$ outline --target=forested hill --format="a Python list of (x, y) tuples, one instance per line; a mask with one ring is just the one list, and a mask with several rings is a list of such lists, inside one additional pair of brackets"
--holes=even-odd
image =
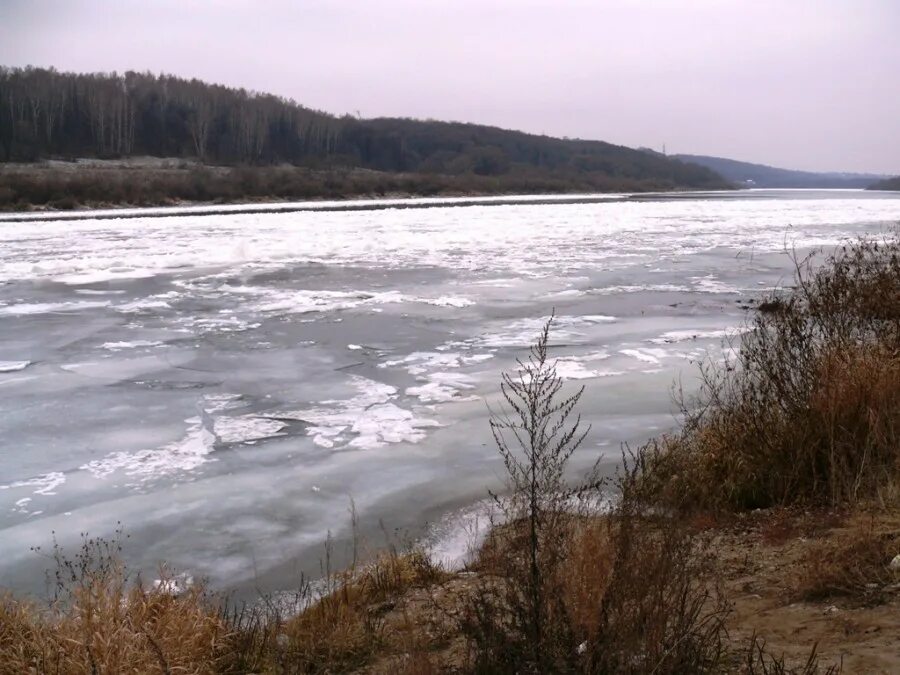
[(168, 76), (129, 72), (124, 74), (71, 74), (36, 68), (0, 68), (0, 159), (6, 162), (31, 162), (44, 159), (121, 158), (140, 156), (195, 158), (205, 163), (231, 166), (288, 164), (316, 169), (347, 167), (392, 172), (485, 176), (552, 177), (559, 181), (617, 189), (714, 188), (727, 187), (726, 182), (711, 169), (658, 155), (597, 141), (560, 139), (471, 124), (399, 119), (359, 119), (316, 111), (280, 97)]
[(896, 191), (900, 191), (900, 176), (885, 179), (870, 185), (868, 189), (873, 190)]
[(728, 180), (742, 187), (773, 188), (819, 188), (824, 189), (847, 188), (865, 188), (885, 177), (880, 175), (830, 172), (812, 172), (792, 170), (716, 157), (680, 154), (678, 158), (686, 162), (696, 163), (711, 169)]

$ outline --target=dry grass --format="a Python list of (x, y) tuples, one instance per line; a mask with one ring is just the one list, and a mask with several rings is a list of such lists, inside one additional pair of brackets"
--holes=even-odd
[[(96, 675), (126, 673), (244, 673), (248, 672), (315, 673), (346, 672), (369, 662), (374, 656), (395, 650), (411, 652), (411, 638), (400, 631), (387, 636), (382, 629), (380, 606), (418, 586), (439, 583), (444, 575), (421, 551), (388, 549), (371, 563), (326, 576), (322, 596), (316, 598), (311, 585), (302, 582), (292, 606), (306, 608), (292, 616), (271, 601), (230, 611), (222, 597), (208, 593), (201, 582), (174, 593), (177, 579), (163, 575), (162, 583), (149, 588), (130, 578), (120, 560), (118, 543), (87, 539), (80, 553), (70, 559), (55, 547), (54, 598), (45, 606), (7, 596), (0, 597), (0, 673), (39, 673)], [(409, 663), (422, 665), (421, 659)]]
[(797, 503), (839, 505), (875, 500), (886, 503), (896, 498), (900, 481), (900, 239), (896, 236), (884, 242), (858, 241), (837, 252), (821, 267), (814, 270), (807, 262), (798, 262), (795, 290), (773, 297), (773, 311), (756, 313), (742, 342), (737, 360), (726, 370), (711, 364), (704, 369), (704, 387), (698, 399), (685, 405), (685, 422), (681, 432), (653, 441), (637, 453), (644, 472), (644, 499), (685, 509), (740, 510)]
[(877, 526), (875, 519), (858, 515), (834, 536), (816, 541), (801, 562), (797, 575), (797, 593), (803, 600), (819, 600), (838, 597), (865, 604), (877, 603), (883, 599), (886, 590), (900, 581), (900, 572), (889, 568), (890, 561), (900, 553), (900, 528), (885, 529), (883, 520)]
[(7, 596), (0, 601), (0, 672), (11, 673), (109, 674), (128, 672), (174, 672), (197, 673), (220, 672), (227, 663), (228, 627), (205, 596), (202, 588), (194, 588), (179, 598), (165, 592), (144, 589), (137, 585), (126, 585), (120, 571), (116, 570), (106, 578), (87, 577), (73, 593), (70, 602), (45, 608)]
[(370, 564), (331, 576), (326, 581), (328, 589), (325, 595), (300, 614), (283, 622), (276, 640), (276, 663), (282, 672), (314, 673), (319, 672), (347, 672), (368, 663), (377, 653), (410, 650), (414, 628), (385, 633), (382, 615), (392, 607), (392, 601), (413, 588), (436, 584), (446, 576), (419, 549), (405, 553), (389, 550)]

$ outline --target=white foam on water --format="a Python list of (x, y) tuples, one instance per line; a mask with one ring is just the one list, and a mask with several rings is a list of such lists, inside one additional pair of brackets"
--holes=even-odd
[(121, 289), (110, 290), (102, 289), (76, 289), (75, 292), (76, 294), (85, 295), (102, 296), (107, 295), (118, 295), (125, 294), (126, 291)]
[(22, 371), (31, 364), (31, 361), (0, 361), (0, 373), (5, 373)]
[(55, 495), (58, 487), (66, 482), (66, 477), (64, 473), (60, 472), (52, 472), (23, 481), (18, 481), (4, 485), (0, 485), (0, 490), (19, 488), (37, 488), (32, 493), (46, 496), (49, 495)]
[(108, 301), (72, 301), (70, 302), (46, 303), (22, 303), (10, 305), (0, 306), (0, 315), (15, 316), (35, 315), (55, 313), (66, 313), (108, 307), (111, 303)]

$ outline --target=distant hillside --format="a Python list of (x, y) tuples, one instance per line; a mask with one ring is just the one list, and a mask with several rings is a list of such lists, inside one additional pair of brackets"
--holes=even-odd
[(900, 176), (890, 178), (879, 181), (869, 186), (868, 189), (873, 190), (900, 191)]
[(886, 176), (870, 174), (836, 173), (822, 173), (790, 170), (716, 157), (682, 154), (675, 156), (686, 162), (690, 162), (710, 168), (729, 181), (741, 186), (763, 188), (865, 188)]
[[(118, 159), (142, 156), (195, 159), (206, 165), (232, 166), (292, 165), (313, 170), (360, 169), (406, 174), (466, 177), (493, 190), (517, 191), (528, 185), (545, 184), (567, 189), (626, 190), (686, 188), (715, 189), (729, 185), (710, 168), (599, 141), (560, 139), (471, 124), (403, 119), (361, 119), (316, 111), (280, 97), (168, 76), (130, 72), (123, 74), (69, 74), (37, 68), (0, 68), (0, 158), (7, 163), (80, 158)], [(498, 178), (489, 184), (479, 178)], [(456, 186), (466, 181), (453, 179)]]

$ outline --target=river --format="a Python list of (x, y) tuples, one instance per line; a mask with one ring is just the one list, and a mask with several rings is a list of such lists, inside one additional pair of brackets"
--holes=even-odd
[(671, 387), (696, 388), (697, 362), (740, 333), (749, 300), (792, 279), (789, 252), (829, 246), (862, 233), (883, 233), (900, 221), (900, 193), (758, 190), (632, 199), (621, 195), (587, 203), (490, 203), (456, 206), (423, 199), (431, 208), (271, 212), (235, 207), (207, 216), (199, 208), (161, 219), (158, 211), (130, 210), (124, 218), (4, 222), (0, 215), (0, 586), (39, 591), (48, 559), (29, 549), (57, 542), (72, 551), (82, 532), (109, 537), (121, 523), (127, 535), (125, 554), (132, 568), (152, 571), (160, 560), (220, 587), (277, 590), (290, 587), (301, 571), (316, 576), (328, 532), (340, 543), (349, 538), (351, 500), (358, 515), (358, 533), (371, 547), (404, 533), (428, 542), (435, 556), (453, 564), (463, 556), (486, 490), (501, 487), (503, 472), (488, 429), (488, 405), (498, 405), (499, 374), (522, 356), (550, 312), (556, 311), (552, 354), (570, 387), (585, 385), (581, 414), (593, 426), (572, 467), (577, 472), (597, 461), (614, 467), (623, 443), (636, 444), (677, 424)]

